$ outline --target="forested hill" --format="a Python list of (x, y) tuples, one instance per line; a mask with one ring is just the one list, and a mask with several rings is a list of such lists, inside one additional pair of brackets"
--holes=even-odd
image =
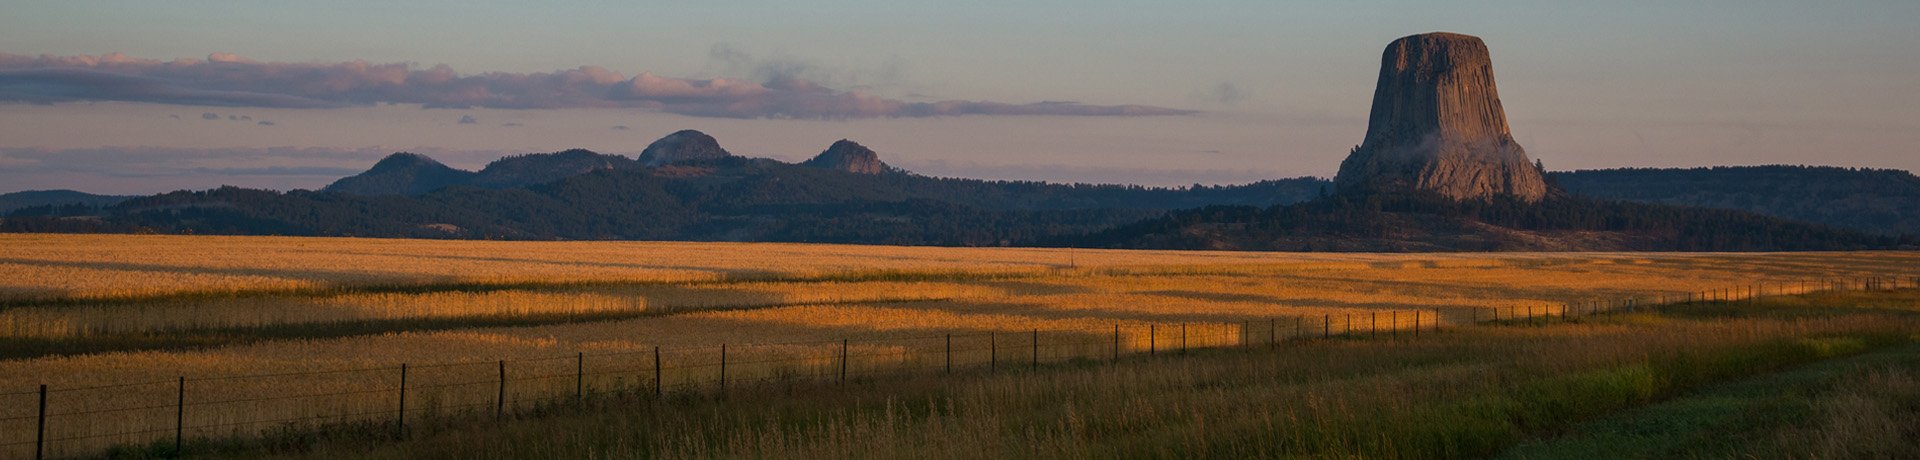
[(0, 194), (0, 215), (22, 209), (38, 207), (74, 209), (79, 208), (95, 208), (109, 206), (125, 201), (134, 197), (126, 196), (98, 195), (70, 190), (34, 190)]
[(1218, 206), (1184, 211), (1078, 237), (1054, 239), (1049, 245), (1108, 248), (1390, 252), (1472, 251), (1779, 251), (1913, 248), (1913, 237), (1890, 237), (1731, 210), (1697, 208), (1603, 200), (1574, 196), (1551, 196), (1536, 204), (1515, 200), (1457, 201), (1433, 195), (1402, 194), (1360, 196), (1338, 195), (1303, 203), (1268, 207)]
[(79, 219), (41, 213), (15, 213), (0, 224), (4, 231), (86, 231), (452, 238), (778, 241), (948, 245), (1001, 245), (1093, 231), (1159, 215), (1167, 210), (1214, 205), (1266, 206), (1308, 200), (1324, 192), (1326, 181), (1309, 177), (1220, 187), (1164, 188), (935, 178), (908, 174), (865, 174), (758, 159), (727, 157), (654, 167), (602, 169), (541, 184), (507, 188), (455, 185), (413, 196), (304, 191), (279, 192), (228, 187), (205, 191), (171, 193), (135, 199), (105, 209), (99, 216)]
[(1689, 206), (1742, 210), (1773, 216), (1826, 224), (1882, 234), (1920, 234), (1920, 178), (1909, 172), (1900, 170), (1797, 166), (1752, 166), (1681, 169), (1610, 169), (1551, 173), (1549, 178), (1568, 192), (1598, 198)]

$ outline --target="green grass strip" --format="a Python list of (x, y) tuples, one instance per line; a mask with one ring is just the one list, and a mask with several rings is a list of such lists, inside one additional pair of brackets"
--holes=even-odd
[[(1920, 366), (1920, 344), (1909, 344), (1863, 354), (1827, 360), (1785, 371), (1712, 386), (1660, 403), (1622, 411), (1572, 427), (1567, 435), (1524, 443), (1507, 450), (1501, 457), (1520, 459), (1661, 458), (1720, 458), (1768, 456), (1766, 452), (1754, 452), (1769, 444), (1764, 437), (1780, 427), (1807, 416), (1811, 397), (1846, 377), (1878, 365)], [(1828, 349), (1836, 353), (1847, 346), (1843, 342), (1829, 341)]]

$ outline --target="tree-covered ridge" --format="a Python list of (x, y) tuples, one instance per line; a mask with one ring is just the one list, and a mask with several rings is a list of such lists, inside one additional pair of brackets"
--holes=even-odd
[[(0, 215), (28, 208), (45, 207), (50, 211), (55, 208), (92, 207), (100, 207), (109, 206), (133, 198), (129, 196), (99, 195), (70, 190), (33, 190), (0, 194)], [(40, 211), (44, 214), (48, 211)]]
[(951, 179), (904, 174), (873, 175), (787, 164), (772, 160), (731, 157), (716, 160), (679, 163), (670, 167), (602, 169), (532, 186), (503, 188), (456, 185), (413, 196), (302, 191), (280, 192), (234, 188), (177, 192), (135, 199), (104, 210), (97, 219), (62, 218), (60, 213), (12, 216), (0, 225), (5, 231), (86, 231), (450, 238), (779, 241), (951, 245), (1004, 245), (1088, 232), (1155, 216), (1167, 210), (1221, 204), (1262, 206), (1302, 201), (1318, 195), (1326, 181), (1307, 177), (1233, 186), (1178, 188)]
[(1903, 170), (1773, 165), (1769, 166), (1711, 167), (1684, 169), (1638, 168), (1578, 171), (1551, 173), (1550, 178), (1568, 192), (1599, 198), (1689, 206), (1743, 210), (1773, 216), (1820, 223), (1881, 234), (1920, 234), (1920, 177)]
[(1119, 248), (1353, 251), (1521, 251), (1546, 250), (1753, 251), (1882, 249), (1915, 246), (1914, 238), (1883, 236), (1737, 211), (1614, 201), (1572, 196), (1552, 196), (1535, 205), (1510, 199), (1456, 201), (1433, 195), (1338, 195), (1303, 203), (1268, 207), (1216, 206), (1184, 211), (1080, 237), (1056, 240), (1054, 244)]

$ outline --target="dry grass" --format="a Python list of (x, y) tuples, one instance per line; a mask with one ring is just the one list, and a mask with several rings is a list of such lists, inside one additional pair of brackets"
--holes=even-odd
[[(551, 243), (238, 237), (0, 235), (0, 300), (0, 338), (53, 339), (121, 334), (156, 335), (205, 328), (236, 329), (351, 321), (591, 315), (612, 312), (650, 312), (648, 316), (594, 322), (257, 341), (203, 350), (122, 352), (0, 361), (0, 394), (51, 384), (56, 414), (154, 406), (149, 409), (56, 416), (53, 437), (171, 427), (175, 377), (190, 376), (188, 425), (221, 425), (192, 433), (205, 436), (245, 434), (265, 425), (249, 422), (351, 413), (363, 419), (386, 417), (401, 363), (410, 363), (411, 404), (425, 412), (488, 405), (497, 390), (498, 360), (510, 360), (510, 399), (532, 400), (573, 392), (576, 352), (586, 353), (584, 386), (602, 391), (651, 387), (653, 348), (663, 347), (661, 382), (670, 388), (710, 388), (717, 379), (719, 346), (727, 343), (733, 382), (831, 375), (839, 370), (840, 339), (847, 339), (852, 374), (944, 366), (947, 334), (954, 334), (954, 359), (961, 368), (997, 363), (1012, 367), (1031, 361), (1032, 332), (1041, 329), (1041, 361), (1099, 358), (1111, 354), (1116, 326), (1122, 352), (1175, 349), (1178, 333), (1162, 326), (1148, 339), (1147, 324), (1188, 323), (1188, 347), (1229, 346), (1314, 332), (1384, 334), (1411, 326), (1413, 312), (1456, 326), (1499, 309), (1552, 311), (1597, 300), (1676, 298), (1693, 292), (1770, 283), (1776, 290), (1811, 279), (1909, 275), (1920, 254), (1895, 252), (1808, 254), (1313, 254), (890, 247), (782, 244), (581, 242)], [(58, 444), (69, 453), (157, 436), (135, 433)], [(32, 407), (25, 395), (0, 395), (0, 419), (19, 417)], [(337, 370), (367, 371), (208, 381), (200, 377)], [(15, 439), (24, 427), (18, 419), (0, 421), (0, 444)], [(61, 391), (116, 382), (151, 382), (122, 388)], [(270, 395), (342, 394), (287, 400), (250, 401)]]
[(760, 307), (805, 304), (833, 304), (886, 301), (903, 302), (984, 297), (1000, 294), (999, 290), (988, 287), (936, 282), (873, 282), (869, 283), (813, 282), (789, 283), (744, 282), (719, 284), (675, 285), (584, 286), (573, 288), (432, 291), (413, 293), (381, 292), (347, 292), (313, 295), (267, 295), (153, 300), (144, 302), (93, 302), (82, 300), (64, 304), (14, 307), (0, 310), (0, 338), (53, 339), (110, 336), (121, 334), (149, 335), (212, 329), (227, 330), (292, 325), (363, 321), (394, 321), (434, 319), (565, 318), (572, 316), (617, 316), (623, 313), (666, 314), (684, 310)]
[[(1697, 386), (1861, 351), (1865, 343), (1898, 343), (1915, 325), (1910, 317), (1862, 316), (1810, 319), (1742, 319), (1704, 321), (1670, 318), (1654, 327), (1609, 321), (1530, 328), (1475, 328), (1418, 341), (1356, 341), (1244, 353), (1208, 353), (1192, 359), (1127, 361), (1116, 365), (1071, 366), (1034, 373), (877, 381), (849, 391), (831, 387), (747, 392), (720, 403), (683, 401), (618, 405), (606, 409), (502, 423), (470, 423), (369, 451), (361, 438), (319, 443), (303, 453), (309, 457), (360, 456), (375, 458), (671, 458), (752, 457), (787, 458), (1101, 458), (1124, 457), (1241, 458), (1486, 458), (1517, 441), (1555, 431), (1580, 419), (1660, 399)], [(1856, 432), (1882, 443), (1903, 443), (1875, 416)], [(1835, 422), (1822, 425), (1846, 430), (1860, 424)], [(1853, 347), (1826, 348), (1827, 343), (1861, 344)]]
[(1814, 398), (1812, 416), (1778, 429), (1772, 440), (1782, 457), (1803, 458), (1914, 458), (1920, 455), (1920, 368), (1902, 368), (1895, 367), (1869, 370)]
[(1724, 282), (1754, 276), (1804, 277), (1811, 273), (1836, 277), (1868, 276), (1896, 271), (1920, 261), (1913, 253), (1684, 254), (1591, 253), (1431, 254), (1313, 254), (1233, 252), (1081, 250), (1030, 248), (949, 248), (750, 243), (597, 242), (512, 242), (270, 237), (0, 234), (0, 271), (10, 275), (0, 280), (0, 299), (21, 302), (73, 299), (134, 299), (163, 296), (319, 291), (358, 287), (500, 286), (775, 279), (835, 276), (874, 277), (895, 274), (936, 274), (1044, 276), (1061, 269), (1112, 270), (1235, 271), (1249, 267), (1309, 272), (1394, 271), (1405, 268), (1462, 269), (1557, 267), (1562, 274), (1600, 273), (1660, 266), (1676, 277), (1712, 277)]

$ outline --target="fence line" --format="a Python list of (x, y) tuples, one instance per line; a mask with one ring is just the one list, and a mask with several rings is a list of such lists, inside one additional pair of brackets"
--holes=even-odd
[[(1878, 290), (1920, 286), (1920, 277), (1805, 280), (1785, 283), (1764, 283), (1686, 293), (1488, 308), (1372, 311), (1364, 314), (1271, 317), (1230, 322), (1175, 322), (1069, 328), (673, 347), (534, 358), (199, 377), (66, 388), (52, 388), (0, 393), (0, 408), (33, 407), (35, 413), (0, 417), (0, 447), (9, 458), (87, 455), (113, 445), (146, 444), (178, 451), (187, 438), (251, 437), (269, 429), (311, 429), (346, 423), (391, 424), (395, 437), (406, 437), (409, 421), (491, 413), (497, 420), (532, 409), (613, 394), (665, 396), (669, 393), (724, 396), (731, 388), (775, 382), (845, 382), (855, 378), (952, 373), (958, 368), (994, 372), (1038, 367), (1044, 362), (1117, 361), (1123, 357), (1181, 354), (1196, 348), (1252, 348), (1306, 340), (1403, 338), (1463, 324), (1531, 324), (1683, 303), (1752, 301), (1765, 296), (1844, 290)], [(118, 393), (141, 387), (159, 387), (163, 403), (92, 407), (108, 397), (84, 398), (90, 393)], [(290, 378), (312, 393), (298, 394), (273, 391), (254, 398), (217, 390), (242, 391), (241, 384)], [(49, 413), (50, 397), (66, 398), (53, 408), (78, 407)], [(741, 352), (755, 350), (768, 354), (742, 359)], [(326, 381), (326, 377), (358, 377), (343, 381)]]

